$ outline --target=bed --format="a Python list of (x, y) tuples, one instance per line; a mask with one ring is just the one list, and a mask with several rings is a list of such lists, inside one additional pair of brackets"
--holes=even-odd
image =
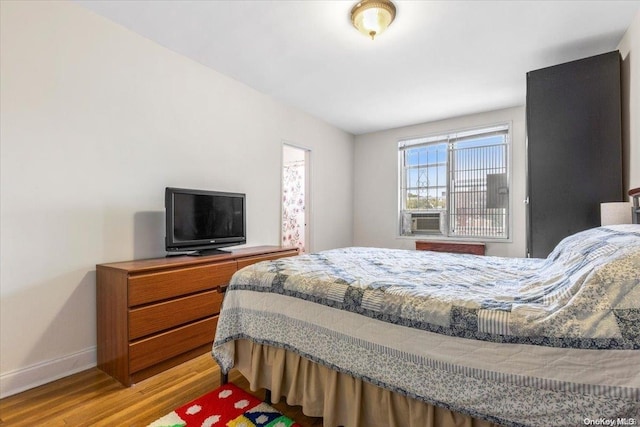
[(522, 259), (374, 248), (342, 248), (255, 264), (236, 272), (228, 288), (216, 332), (212, 354), (224, 373), (236, 366), (254, 388), (268, 388), (276, 402), (283, 395), (289, 404), (301, 405), (306, 415), (324, 417), (324, 426), (496, 426), (638, 425), (640, 421), (640, 225), (631, 224), (593, 228), (564, 239), (546, 259)]

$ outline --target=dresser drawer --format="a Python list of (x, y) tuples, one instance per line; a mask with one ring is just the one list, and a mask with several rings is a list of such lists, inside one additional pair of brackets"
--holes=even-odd
[(181, 325), (219, 313), (223, 298), (223, 294), (217, 290), (213, 290), (193, 295), (142, 307), (133, 309), (129, 311), (129, 339), (132, 340), (157, 332)]
[(129, 278), (128, 299), (129, 307), (175, 297), (227, 285), (232, 275), (237, 269), (236, 261), (221, 262), (222, 263), (147, 274), (134, 275)]
[(298, 255), (298, 251), (296, 249), (292, 249), (291, 251), (272, 254), (268, 254), (256, 256), (249, 257), (238, 259), (237, 263), (238, 267), (238, 270), (245, 267), (262, 261), (273, 260), (285, 257), (289, 257)]
[(212, 344), (215, 336), (215, 330), (219, 316), (215, 316), (162, 333), (155, 336), (140, 340), (129, 345), (129, 365), (131, 373), (138, 371), (178, 355), (206, 344)]

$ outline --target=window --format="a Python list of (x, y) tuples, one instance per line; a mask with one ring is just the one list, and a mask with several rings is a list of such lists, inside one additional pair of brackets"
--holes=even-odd
[(407, 236), (429, 235), (462, 238), (505, 239), (509, 237), (509, 187), (510, 125), (495, 126), (428, 137), (399, 140), (400, 182), (400, 234)]

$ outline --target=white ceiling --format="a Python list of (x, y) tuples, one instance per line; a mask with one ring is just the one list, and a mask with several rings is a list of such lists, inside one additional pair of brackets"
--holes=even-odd
[(358, 33), (350, 24), (349, 13), (356, 0), (211, 1), (149, 0), (106, 1), (76, 0), (82, 5), (172, 50), (195, 60), (245, 84), (353, 134), (358, 134), (524, 104), (527, 71), (614, 50), (640, 8), (640, 1), (396, 1), (397, 18), (386, 32), (373, 41)]

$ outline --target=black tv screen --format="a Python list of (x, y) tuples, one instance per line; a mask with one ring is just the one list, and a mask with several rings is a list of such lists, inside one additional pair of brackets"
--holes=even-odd
[(206, 251), (246, 243), (245, 202), (246, 198), (245, 194), (215, 191), (184, 189), (167, 187), (165, 191), (166, 231), (166, 252), (187, 252), (197, 251), (201, 254)]

